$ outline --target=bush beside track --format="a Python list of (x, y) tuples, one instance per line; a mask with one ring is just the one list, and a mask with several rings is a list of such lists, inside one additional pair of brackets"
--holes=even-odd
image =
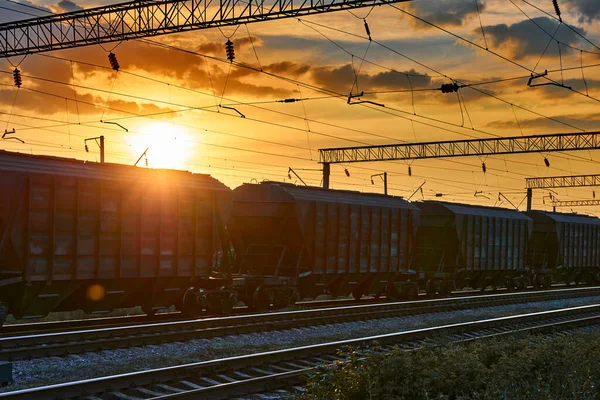
[(337, 364), (322, 368), (310, 376), (306, 388), (307, 392), (301, 398), (320, 400), (399, 399), (516, 399), (520, 400), (557, 399), (600, 399), (600, 332), (554, 337), (551, 341), (543, 337), (503, 338), (437, 347), (429, 346), (417, 351), (406, 351), (397, 347), (390, 353), (359, 349), (350, 351), (350, 362)]

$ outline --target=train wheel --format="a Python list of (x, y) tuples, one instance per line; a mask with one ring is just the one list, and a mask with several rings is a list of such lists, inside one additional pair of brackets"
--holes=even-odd
[(220, 299), (219, 309), (219, 313), (222, 315), (230, 315), (236, 303), (236, 296), (232, 293), (225, 299)]
[(252, 303), (254, 309), (260, 312), (269, 310), (271, 305), (274, 301), (274, 296), (273, 291), (269, 289), (262, 286), (256, 287), (253, 297), (253, 305)]
[(289, 307), (292, 305), (293, 292), (291, 289), (287, 288), (282, 288), (277, 291), (275, 298), (274, 305), (276, 309), (281, 309)]
[(2, 327), (2, 326), (6, 320), (8, 313), (8, 307), (6, 303), (1, 303), (0, 301), (0, 327)]
[(506, 284), (507, 291), (511, 292), (515, 290), (515, 282), (512, 278), (508, 278), (507, 277), (505, 286)]
[(450, 295), (451, 291), (451, 287), (449, 282), (441, 282), (440, 285), (440, 295), (443, 297), (447, 297)]
[(435, 283), (433, 280), (428, 280), (426, 284), (426, 292), (428, 297), (435, 297), (436, 292)]
[(405, 298), (408, 300), (413, 300), (417, 298), (418, 294), (418, 288), (417, 284), (413, 283), (410, 283), (405, 286), (406, 290)]
[(150, 317), (155, 315), (157, 311), (156, 309), (153, 309), (151, 305), (146, 305), (148, 304), (140, 306), (142, 310), (146, 315), (146, 316)]
[(401, 295), (396, 286), (393, 282), (388, 282), (386, 286), (386, 296), (389, 300), (394, 301), (400, 301), (401, 299)]
[(205, 307), (205, 298), (198, 290), (193, 287), (187, 289), (183, 296), (182, 307), (181, 312), (186, 316), (192, 318), (196, 318), (202, 315), (203, 311)]

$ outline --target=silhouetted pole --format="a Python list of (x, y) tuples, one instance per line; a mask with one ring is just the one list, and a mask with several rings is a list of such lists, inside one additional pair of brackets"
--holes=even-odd
[(532, 188), (527, 188), (527, 211), (531, 211), (532, 209)]
[(100, 137), (100, 162), (103, 163), (105, 162), (105, 138), (102, 134)]
[(387, 195), (388, 193), (388, 185), (387, 176), (387, 172), (385, 172), (383, 173), (384, 189), (384, 194)]
[(325, 189), (329, 189), (330, 175), (330, 163), (323, 163), (323, 188)]

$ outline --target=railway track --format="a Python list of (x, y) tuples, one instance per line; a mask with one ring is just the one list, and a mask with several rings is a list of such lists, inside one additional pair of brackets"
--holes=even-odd
[(0, 394), (0, 398), (21, 399), (63, 399), (76, 398), (99, 399), (117, 398), (133, 400), (138, 399), (221, 399), (281, 388), (289, 388), (298, 383), (307, 371), (319, 365), (345, 360), (338, 352), (341, 348), (377, 345), (383, 351), (397, 345), (407, 349), (416, 349), (432, 339), (438, 342), (458, 342), (526, 332), (551, 333), (592, 325), (600, 325), (600, 304), (578, 307), (439, 326), (428, 328), (301, 347), (196, 363), (147, 371), (111, 376)]
[[(63, 332), (125, 326), (136, 324), (140, 324), (189, 321), (199, 319), (199, 318), (193, 319), (186, 317), (179, 311), (158, 314), (151, 316), (143, 314), (126, 316), (93, 318), (74, 320), (43, 322), (19, 323), (4, 325), (0, 331), (0, 337), (16, 336), (21, 335)], [(333, 307), (362, 304), (382, 303), (388, 301), (384, 299), (364, 298), (359, 301), (351, 299), (323, 300), (297, 302), (293, 309), (309, 309)], [(252, 310), (247, 307), (243, 306), (241, 307), (235, 307), (232, 314), (239, 315), (251, 314)], [(207, 314), (206, 316), (200, 318), (205, 318), (216, 317)], [(471, 292), (468, 292), (462, 293), (462, 296)]]
[[(184, 321), (191, 319), (184, 317), (180, 311), (174, 311), (157, 314), (152, 316), (143, 314), (109, 317), (98, 317), (82, 319), (55, 321), (17, 322), (19, 323), (5, 324), (0, 330), (0, 337), (59, 332), (114, 327), (136, 324)], [(378, 299), (371, 297), (365, 297), (360, 300), (351, 299), (315, 300), (299, 301), (291, 308), (296, 309), (310, 309), (365, 304), (390, 302), (384, 296)], [(458, 297), (484, 295), (507, 292), (505, 288), (484, 291), (468, 289), (452, 292), (450, 297)], [(251, 314), (252, 310), (244, 306), (234, 308), (233, 315)], [(559, 290), (568, 286), (561, 284), (556, 284), (552, 286), (552, 290)], [(420, 293), (418, 299), (427, 299), (426, 293)], [(575, 287), (581, 288), (592, 287), (592, 285), (583, 284)], [(208, 314), (200, 318), (214, 317)], [(531, 286), (528, 290), (535, 290)]]
[(509, 293), (402, 302), (393, 302), (366, 304), (348, 306), (233, 316), (218, 318), (208, 318), (196, 320), (174, 321), (84, 330), (5, 337), (0, 338), (0, 359), (7, 360), (29, 359), (50, 356), (61, 356), (84, 352), (144, 345), (165, 343), (238, 334), (287, 329), (327, 324), (429, 313), (512, 304), (583, 297), (600, 296), (600, 286), (586, 288), (572, 288), (541, 291)]
[[(29, 322), (6, 324), (0, 329), (0, 338), (4, 337), (74, 331), (79, 330), (86, 330), (152, 323), (189, 321), (190, 319), (183, 316), (180, 311), (162, 313), (151, 316), (143, 314), (112, 317), (99, 317), (84, 319), (57, 321)], [(297, 302), (293, 309), (311, 309), (331, 307), (339, 307), (353, 305), (382, 303), (389, 302), (385, 297), (378, 299), (366, 297), (358, 301), (353, 299), (315, 300)], [(451, 297), (458, 297), (484, 295), (492, 293), (503, 293), (507, 289), (500, 289), (496, 291), (462, 290), (451, 293)], [(241, 315), (253, 313), (246, 307), (235, 307), (232, 315)], [(562, 284), (555, 284), (552, 290), (559, 290), (567, 287)], [(424, 292), (418, 296), (423, 299), (427, 298)], [(582, 285), (577, 288), (593, 287), (588, 285)]]

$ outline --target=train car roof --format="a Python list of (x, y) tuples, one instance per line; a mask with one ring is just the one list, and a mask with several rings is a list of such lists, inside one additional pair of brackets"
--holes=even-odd
[(583, 214), (565, 213), (554, 212), (539, 210), (533, 210), (526, 213), (533, 216), (538, 215), (543, 215), (552, 220), (557, 222), (564, 223), (592, 224), (600, 224), (600, 219), (594, 216), (587, 215)]
[(166, 182), (171, 185), (184, 185), (213, 190), (231, 190), (217, 179), (205, 174), (200, 174), (179, 170), (142, 168), (122, 164), (89, 162), (75, 159), (41, 155), (31, 155), (0, 150), (0, 171), (8, 171), (59, 176), (65, 176), (116, 181), (125, 181), (146, 182), (150, 184), (160, 182)]
[(267, 188), (271, 190), (279, 190), (287, 194), (296, 201), (314, 201), (332, 203), (354, 204), (359, 205), (367, 205), (379, 207), (404, 208), (419, 211), (418, 207), (401, 197), (372, 193), (364, 193), (356, 191), (329, 189), (324, 189), (320, 187), (310, 186), (301, 186), (289, 183), (270, 181), (266, 181), (258, 184), (244, 184), (233, 191), (244, 191), (252, 197), (251, 193), (253, 188), (261, 191)]
[(525, 214), (517, 210), (497, 207), (484, 206), (467, 204), (436, 201), (431, 200), (412, 203), (419, 207), (422, 211), (423, 215), (427, 215), (443, 213), (446, 215), (453, 214), (463, 216), (482, 216), (499, 218), (525, 220), (530, 221), (532, 220)]

